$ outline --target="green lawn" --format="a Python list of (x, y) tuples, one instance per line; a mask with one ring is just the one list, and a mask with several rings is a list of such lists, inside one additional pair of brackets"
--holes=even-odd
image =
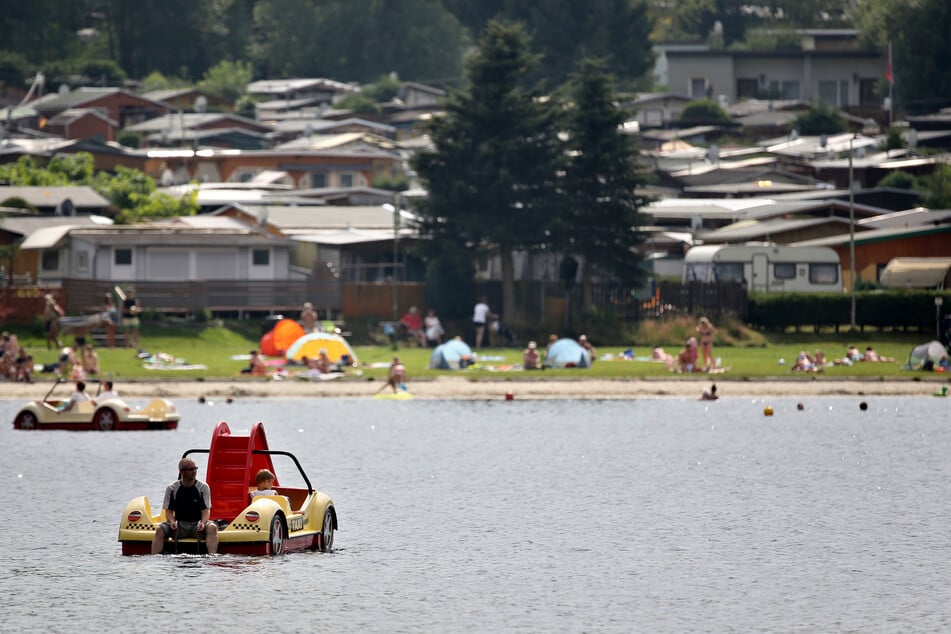
[[(862, 336), (776, 333), (763, 335), (763, 343), (731, 347), (715, 346), (715, 354), (729, 370), (721, 377), (736, 380), (760, 378), (801, 376), (788, 370), (800, 350), (823, 350), (829, 360), (843, 357), (847, 344), (854, 343), (861, 349), (870, 344), (882, 355), (896, 358), (895, 363), (861, 363), (827, 368), (823, 374), (832, 377), (912, 377), (916, 375), (938, 379), (944, 377), (933, 373), (912, 373), (900, 369), (912, 346), (929, 338), (920, 334), (873, 334)], [(141, 334), (141, 348), (152, 353), (163, 352), (192, 364), (204, 364), (208, 370), (164, 371), (148, 370), (132, 349), (120, 348), (114, 349), (98, 348), (103, 375), (108, 377), (164, 379), (193, 378), (213, 379), (238, 377), (247, 361), (231, 359), (235, 355), (245, 355), (258, 345), (258, 333), (247, 325), (238, 323), (233, 330), (218, 324), (201, 327), (185, 325), (145, 326)], [(598, 360), (591, 369), (549, 370), (534, 372), (496, 372), (487, 367), (521, 363), (521, 349), (490, 348), (482, 351), (482, 357), (488, 357), (478, 367), (467, 369), (463, 375), (472, 379), (576, 377), (620, 378), (672, 377), (661, 363)], [(411, 380), (457, 373), (428, 369), (430, 349), (400, 347), (398, 353), (406, 364)], [(34, 356), (35, 363), (55, 363), (57, 351), (47, 350), (43, 341), (34, 335), (13, 329)], [(387, 346), (354, 346), (355, 353), (363, 365), (389, 362), (395, 352)], [(632, 345), (598, 345), (598, 355), (615, 355)], [(386, 369), (362, 367), (363, 377), (384, 377)], [(650, 347), (645, 344), (632, 346), (637, 357), (650, 355)], [(671, 343), (664, 348), (675, 355), (680, 346)], [(778, 364), (781, 358), (787, 361), (785, 365)]]

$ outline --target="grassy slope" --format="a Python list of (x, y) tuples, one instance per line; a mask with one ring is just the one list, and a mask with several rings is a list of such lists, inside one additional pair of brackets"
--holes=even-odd
[[(800, 350), (824, 350), (829, 360), (841, 357), (850, 342), (862, 348), (872, 345), (881, 355), (895, 357), (895, 363), (865, 363), (825, 369), (825, 375), (832, 377), (913, 377), (914, 373), (899, 370), (912, 346), (929, 338), (920, 334), (877, 334), (852, 339), (831, 333), (803, 334), (782, 333), (767, 335), (758, 332), (753, 338), (732, 337), (725, 330), (722, 337), (733, 345), (716, 345), (715, 353), (730, 370), (717, 378), (732, 379), (800, 376), (789, 371), (789, 367)], [(233, 330), (220, 326), (197, 327), (174, 327), (144, 328), (141, 337), (141, 348), (153, 353), (164, 352), (191, 363), (207, 365), (207, 370), (174, 371), (146, 370), (132, 349), (98, 349), (103, 376), (168, 380), (184, 378), (237, 378), (246, 361), (231, 359), (233, 355), (245, 355), (258, 345), (257, 333), (250, 329)], [(512, 378), (590, 377), (607, 378), (667, 378), (674, 376), (658, 363), (630, 361), (598, 361), (593, 368), (582, 370), (547, 370), (543, 372), (494, 372), (484, 367), (467, 370), (464, 375), (472, 379), (485, 378), (505, 379)], [(430, 349), (401, 348), (398, 352), (408, 369), (411, 379), (431, 377), (452, 372), (428, 370)], [(387, 363), (395, 352), (384, 346), (356, 346), (354, 350), (362, 364)], [(521, 350), (491, 348), (482, 351), (482, 356), (502, 358), (483, 361), (483, 366), (497, 366), (521, 363)], [(46, 350), (42, 340), (24, 333), (18, 333), (39, 364), (56, 361), (57, 351)], [(598, 355), (616, 355), (632, 345), (598, 345)], [(383, 377), (387, 370), (363, 367), (363, 377)], [(636, 356), (650, 355), (649, 344), (638, 344), (633, 346)], [(666, 345), (667, 352), (677, 354), (678, 344)], [(780, 357), (786, 360), (785, 367), (778, 364)], [(940, 378), (931, 372), (923, 375)]]

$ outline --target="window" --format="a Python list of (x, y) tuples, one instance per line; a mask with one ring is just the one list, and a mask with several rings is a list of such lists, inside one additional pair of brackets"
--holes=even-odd
[(78, 252), (76, 262), (77, 270), (81, 272), (85, 272), (88, 270), (88, 266), (89, 254), (86, 252)]
[(877, 79), (859, 79), (859, 106), (878, 107), (877, 88)]
[(714, 271), (715, 281), (720, 282), (742, 282), (744, 279), (744, 267), (742, 263), (718, 263), (714, 265)]
[(327, 181), (326, 174), (322, 173), (312, 173), (310, 176), (310, 183), (311, 187), (316, 188), (322, 188), (327, 187)]
[(769, 83), (770, 94), (782, 99), (801, 99), (800, 86), (799, 81), (778, 81), (774, 80)]
[(706, 78), (690, 78), (690, 98), (701, 99), (706, 97)]
[(59, 250), (43, 250), (42, 255), (41, 266), (43, 271), (57, 271), (59, 268)]
[(848, 80), (841, 80), (839, 83), (839, 106), (845, 107), (850, 105), (849, 92), (849, 84)]
[(801, 97), (800, 85), (799, 81), (782, 81), (782, 96), (786, 99), (800, 99)]
[(834, 264), (809, 264), (809, 282), (815, 284), (838, 284), (838, 266)]
[(708, 263), (701, 263), (699, 264), (691, 264), (687, 265), (685, 273), (685, 282), (708, 282), (712, 265)]
[(824, 103), (830, 105), (837, 105), (838, 82), (834, 81), (819, 81), (818, 86), (819, 99)]
[(783, 280), (790, 279), (795, 279), (796, 275), (796, 265), (793, 263), (774, 263), (774, 278)]
[(270, 262), (270, 253), (269, 249), (252, 249), (252, 266), (269, 266)]
[(350, 188), (354, 186), (354, 179), (353, 174), (349, 173), (342, 173), (340, 176), (340, 186), (343, 188)]
[(758, 81), (754, 78), (737, 78), (737, 99), (754, 98), (758, 95)]
[(118, 248), (114, 250), (114, 264), (117, 266), (132, 266), (132, 250), (128, 248)]

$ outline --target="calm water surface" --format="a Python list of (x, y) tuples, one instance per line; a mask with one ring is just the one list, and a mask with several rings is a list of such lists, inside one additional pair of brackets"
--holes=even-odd
[[(764, 417), (765, 400), (734, 398), (712, 403), (675, 399), (624, 401), (493, 401), (255, 400), (209, 404), (177, 402), (184, 419), (177, 432), (14, 432), (11, 422), (21, 402), (0, 400), (0, 441), (4, 450), (0, 510), (0, 632), (140, 631), (154, 629), (394, 632), (515, 631), (613, 632), (696, 631), (908, 632), (951, 631), (951, 399), (868, 398), (868, 411), (860, 411), (858, 398), (807, 399), (801, 412), (795, 399), (771, 399), (776, 415)], [(238, 431), (264, 420), (271, 447), (295, 452), (315, 485), (334, 497), (341, 525), (334, 552), (268, 558), (172, 556), (122, 558), (116, 538), (120, 516), (128, 500), (143, 493), (158, 503), (184, 449), (207, 447), (219, 419)]]

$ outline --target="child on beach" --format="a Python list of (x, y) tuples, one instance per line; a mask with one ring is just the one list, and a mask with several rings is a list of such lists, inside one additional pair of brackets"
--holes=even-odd
[(405, 389), (404, 383), (406, 379), (406, 372), (405, 367), (398, 356), (394, 357), (390, 366), (387, 381), (376, 393), (382, 392), (387, 387), (391, 387), (394, 393), (398, 393), (399, 388)]

